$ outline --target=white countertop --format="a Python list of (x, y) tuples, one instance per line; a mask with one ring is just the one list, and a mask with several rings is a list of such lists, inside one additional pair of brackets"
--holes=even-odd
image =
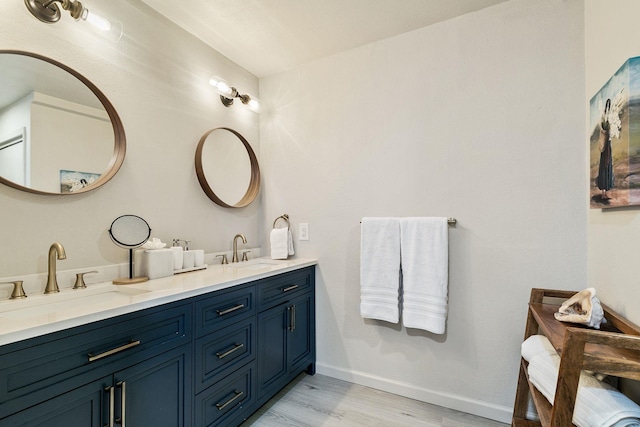
[(60, 293), (45, 295), (30, 295), (24, 300), (0, 300), (0, 345), (3, 345), (81, 325), (223, 289), (317, 264), (316, 259), (272, 260), (268, 258), (257, 258), (249, 261), (225, 265), (210, 266), (206, 269), (184, 273), (130, 285), (114, 285), (110, 282), (91, 284), (85, 289), (61, 289)]

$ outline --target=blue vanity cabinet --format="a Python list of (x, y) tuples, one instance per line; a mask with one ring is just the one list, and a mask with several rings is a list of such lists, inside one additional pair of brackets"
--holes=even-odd
[(62, 427), (234, 427), (240, 424), (303, 370), (313, 374), (315, 363), (315, 316), (314, 265), (155, 307), (5, 345), (0, 347), (0, 427), (33, 426)]
[(315, 283), (314, 267), (309, 267), (289, 274), (275, 277), (265, 281), (259, 288), (259, 306), (262, 310), (258, 316), (257, 389), (258, 404), (264, 403), (300, 373), (304, 371), (315, 373)]
[(91, 426), (96, 425), (109, 426), (111, 407), (115, 417), (136, 420), (128, 425), (145, 426), (191, 426), (191, 420), (191, 304), (174, 303), (89, 324), (0, 347), (0, 427), (10, 427), (26, 425), (67, 426), (74, 425)]

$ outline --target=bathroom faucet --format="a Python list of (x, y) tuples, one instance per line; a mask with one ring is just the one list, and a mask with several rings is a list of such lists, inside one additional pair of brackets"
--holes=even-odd
[(47, 283), (45, 289), (45, 294), (55, 293), (59, 292), (59, 288), (57, 283), (56, 274), (56, 259), (61, 260), (66, 259), (66, 254), (63, 246), (59, 242), (54, 242), (49, 249), (48, 258), (48, 276)]
[(240, 233), (235, 236), (233, 240), (233, 252), (232, 263), (238, 262), (237, 243), (237, 239), (240, 238), (242, 239), (242, 243), (245, 244), (247, 243), (246, 237), (242, 234)]

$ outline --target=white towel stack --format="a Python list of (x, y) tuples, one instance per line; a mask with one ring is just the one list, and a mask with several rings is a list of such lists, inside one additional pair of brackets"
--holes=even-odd
[[(584, 372), (580, 374), (579, 386), (573, 416), (573, 423), (579, 427), (628, 427), (640, 425), (640, 407), (619, 391), (606, 383), (600, 381), (595, 377)], [(529, 362), (528, 369), (529, 378), (532, 384), (553, 404), (555, 395), (560, 362), (560, 358), (546, 337), (535, 335), (528, 338), (522, 345), (522, 356)]]
[(401, 237), (401, 249), (403, 288), (402, 318), (404, 327), (423, 329), (436, 334), (443, 334), (445, 330), (447, 312), (448, 290), (448, 225), (447, 218), (404, 218), (400, 221)]
[(399, 220), (395, 218), (363, 218), (361, 228), (361, 296), (360, 311), (362, 317), (387, 321), (393, 323), (398, 323), (399, 319), (400, 250), (400, 229)]

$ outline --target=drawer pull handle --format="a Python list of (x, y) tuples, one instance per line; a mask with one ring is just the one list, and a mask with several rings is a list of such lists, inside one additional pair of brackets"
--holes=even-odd
[(224, 315), (235, 311), (241, 309), (245, 307), (244, 304), (240, 304), (225, 310), (216, 310), (219, 316), (223, 316)]
[(229, 350), (223, 353), (221, 353), (217, 352), (216, 355), (219, 359), (222, 359), (236, 351), (244, 347), (244, 344), (240, 343), (242, 344), (235, 344), (235, 346)]
[(223, 404), (217, 403), (216, 406), (218, 410), (222, 410), (229, 405), (239, 398), (245, 394), (241, 391), (236, 391), (238, 390), (234, 391), (234, 396)]
[(109, 424), (104, 426), (107, 427), (113, 427), (115, 426), (114, 422), (115, 404), (114, 400), (115, 398), (115, 391), (114, 387), (110, 386), (105, 388), (105, 391), (109, 393)]
[(132, 341), (126, 344), (121, 346), (96, 355), (89, 353), (88, 356), (88, 362), (92, 362), (103, 358), (120, 352), (139, 345), (141, 344), (141, 340), (135, 340), (137, 341)]
[(292, 285), (294, 286), (290, 286), (281, 290), (284, 292), (288, 292), (298, 288), (300, 286), (296, 285)]

